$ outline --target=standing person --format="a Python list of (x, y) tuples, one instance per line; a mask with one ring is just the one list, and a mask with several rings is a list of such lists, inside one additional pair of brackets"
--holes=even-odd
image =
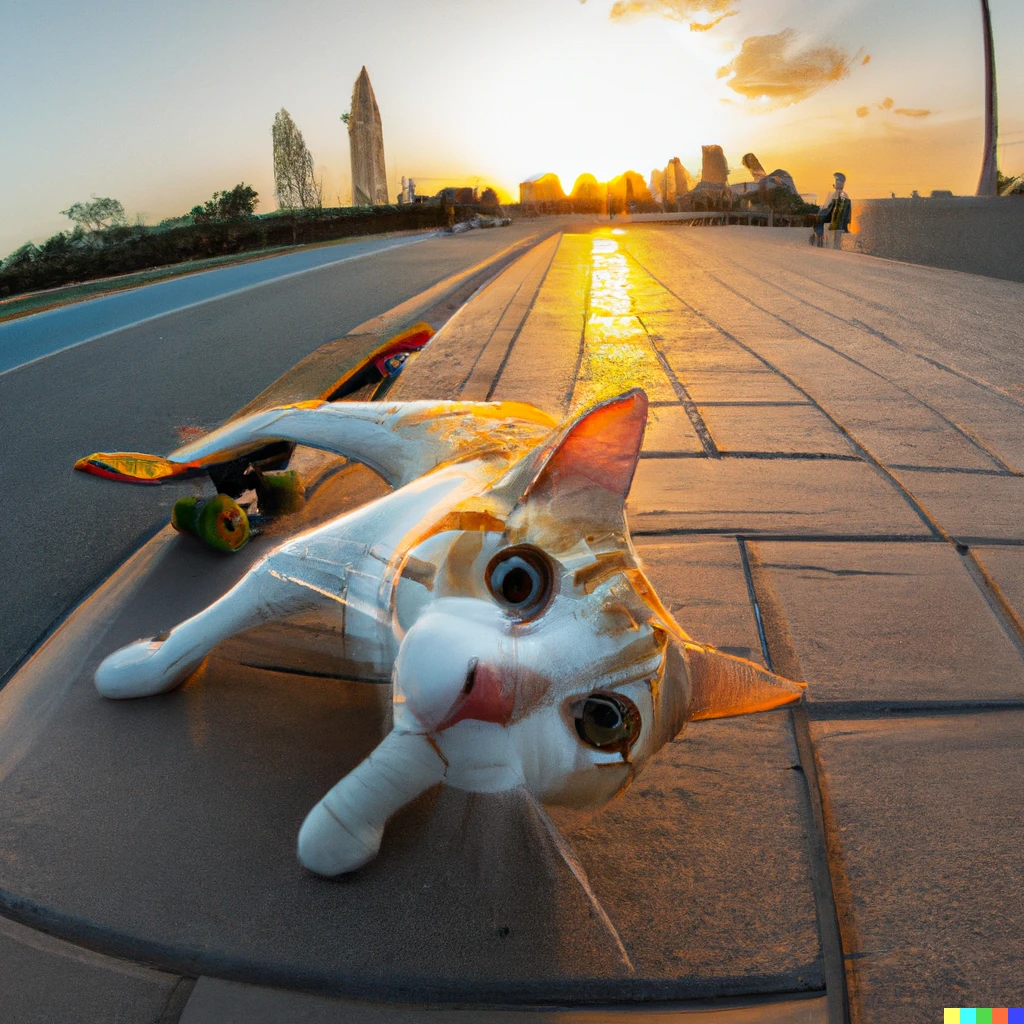
[(845, 191), (846, 175), (840, 172), (834, 172), (834, 188), (827, 198), (825, 205), (821, 207), (815, 227), (814, 240), (819, 247), (824, 246), (824, 228), (827, 222), (832, 232), (832, 248), (841, 248), (841, 235), (848, 231), (852, 212), (852, 206), (849, 196)]

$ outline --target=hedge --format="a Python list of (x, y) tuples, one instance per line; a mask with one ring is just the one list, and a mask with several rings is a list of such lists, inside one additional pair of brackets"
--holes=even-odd
[[(412, 205), (289, 211), (207, 224), (190, 224), (167, 227), (113, 227), (93, 235), (59, 233), (38, 247), (30, 245), (21, 248), (0, 264), (0, 296), (7, 296), (190, 261), (269, 248), (307, 244), (347, 237), (436, 228), (448, 225), (447, 209), (439, 204), (416, 204)], [(455, 207), (455, 221), (469, 220), (480, 211), (475, 207)]]

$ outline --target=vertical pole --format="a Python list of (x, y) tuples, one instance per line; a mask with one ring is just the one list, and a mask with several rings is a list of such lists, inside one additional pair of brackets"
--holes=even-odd
[(977, 192), (978, 197), (993, 197), (997, 195), (997, 104), (993, 34), (990, 11), (988, 0), (981, 0), (983, 27), (985, 62), (985, 128), (983, 162)]

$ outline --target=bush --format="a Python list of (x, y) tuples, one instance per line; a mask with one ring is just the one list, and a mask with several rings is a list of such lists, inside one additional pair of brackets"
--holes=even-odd
[[(440, 205), (416, 204), (411, 205), (284, 211), (262, 217), (252, 216), (196, 223), (190, 218), (176, 218), (154, 229), (138, 226), (111, 227), (92, 235), (59, 233), (38, 247), (28, 243), (0, 262), (0, 297), (201, 259), (261, 249), (397, 231), (443, 227), (443, 209)], [(456, 220), (474, 217), (477, 209), (456, 207)]]
[(195, 224), (240, 219), (252, 216), (258, 203), (258, 193), (250, 186), (242, 182), (229, 191), (217, 192), (203, 206), (197, 205), (190, 212), (190, 217)]

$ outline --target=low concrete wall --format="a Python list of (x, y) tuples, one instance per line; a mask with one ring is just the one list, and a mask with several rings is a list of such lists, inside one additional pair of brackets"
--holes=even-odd
[(853, 200), (853, 234), (844, 239), (844, 248), (886, 258), (1024, 282), (1024, 196), (994, 198)]

